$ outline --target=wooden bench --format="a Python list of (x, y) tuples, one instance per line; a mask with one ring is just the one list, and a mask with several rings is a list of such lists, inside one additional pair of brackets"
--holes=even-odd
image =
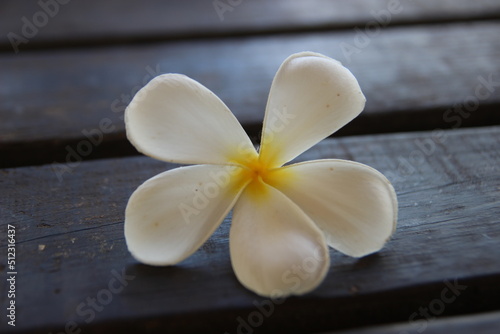
[[(500, 196), (500, 1), (433, 0), (269, 1), (79, 1), (75, 0), (15, 1), (0, 2), (0, 122), (0, 278), (0, 333), (284, 333), (497, 333), (500, 328)], [(125, 138), (123, 110), (137, 90), (158, 73), (184, 73), (205, 85), (225, 101), (253, 140), (257, 141), (271, 81), (280, 63), (293, 52), (314, 50), (340, 60), (355, 74), (368, 100), (364, 113), (336, 134), (305, 153), (297, 159), (340, 158), (366, 163), (384, 173), (394, 185), (399, 199), (398, 231), (381, 252), (358, 260), (331, 250), (331, 268), (322, 286), (305, 296), (274, 301), (260, 297), (245, 289), (236, 279), (230, 264), (228, 240), (229, 218), (199, 251), (178, 266), (158, 268), (139, 264), (127, 251), (123, 233), (124, 209), (130, 194), (146, 179), (175, 166), (138, 155)], [(15, 267), (9, 267), (8, 261), (9, 231), (15, 231)], [(8, 325), (9, 304), (15, 299), (15, 326)], [(14, 281), (15, 297), (8, 297)]]

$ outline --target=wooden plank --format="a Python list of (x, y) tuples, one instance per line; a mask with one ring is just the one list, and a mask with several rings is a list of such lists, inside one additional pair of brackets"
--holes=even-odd
[(331, 29), (351, 27), (364, 24), (370, 21), (378, 21), (384, 25), (496, 18), (500, 17), (500, 4), (496, 1), (482, 0), (473, 2), (465, 0), (424, 0), (418, 1), (362, 0), (340, 1), (316, 0), (306, 2), (297, 0), (218, 1), (224, 5), (216, 9), (213, 1), (164, 1), (160, 0), (136, 1), (109, 0), (105, 2), (94, 0), (81, 1), (75, 0), (42, 0), (44, 6), (40, 5), (38, 0), (22, 1), (9, 0), (0, 2), (0, 30), (4, 36), (0, 45), (0, 49), (6, 51), (22, 51), (39, 47), (70, 46), (101, 43), (102, 44), (214, 36)]
[[(292, 53), (305, 50), (318, 51), (340, 60), (356, 75), (368, 100), (365, 112), (353, 122), (341, 130), (339, 135), (416, 130), (495, 124), (499, 124), (500, 80), (500, 42), (498, 38), (499, 22), (470, 24), (459, 24), (388, 29), (373, 37), (365, 47), (355, 43), (360, 38), (356, 31), (336, 33), (321, 33), (191, 42), (176, 42), (140, 47), (114, 47), (100, 49), (12, 55), (1, 55), (0, 96), (0, 163), (2, 167), (67, 161), (69, 151), (76, 151), (79, 142), (93, 136), (96, 144), (89, 155), (78, 155), (82, 158), (97, 158), (134, 152), (125, 139), (122, 117), (124, 109), (133, 94), (156, 74), (167, 72), (185, 73), (206, 85), (224, 100), (254, 139), (258, 138), (269, 89), (273, 77), (281, 62)], [(359, 53), (351, 55), (342, 51), (342, 45), (359, 46)]]
[(449, 317), (441, 319), (429, 319), (426, 321), (417, 322), (410, 324), (406, 323), (402, 324), (396, 324), (343, 331), (335, 331), (330, 334), (387, 334), (418, 333), (437, 334), (447, 333), (462, 334), (497, 334), (500, 327), (500, 311), (482, 314), (478, 314), (455, 317)]
[[(60, 182), (50, 166), (28, 167), (1, 170), (0, 186), (4, 195), (0, 199), (0, 235), (5, 236), (8, 223), (15, 226), (17, 263), (17, 322), (13, 332), (58, 331), (84, 329), (84, 333), (101, 333), (113, 331), (236, 333), (242, 321), (254, 323), (259, 332), (311, 332), (405, 321), (422, 307), (433, 310), (441, 316), (498, 310), (500, 269), (500, 209), (498, 205), (500, 198), (500, 126), (469, 129), (327, 139), (304, 154), (301, 159), (344, 158), (366, 163), (385, 173), (394, 184), (399, 200), (399, 222), (397, 232), (381, 252), (358, 260), (331, 251), (331, 269), (324, 283), (312, 293), (275, 304), (258, 297), (241, 286), (232, 273), (228, 250), (228, 219), (198, 252), (178, 266), (159, 268), (138, 264), (127, 251), (123, 235), (123, 214), (128, 197), (139, 184), (156, 174), (174, 166), (144, 157), (134, 157), (83, 162)], [(0, 239), (0, 250), (5, 255), (6, 239)], [(6, 300), (3, 288), (1, 309), (5, 310)], [(124, 275), (121, 286), (114, 277)], [(2, 321), (0, 331), (5, 331), (7, 325)], [(7, 270), (4, 265), (0, 270), (4, 276)], [(262, 311), (262, 305), (268, 305), (268, 311)]]

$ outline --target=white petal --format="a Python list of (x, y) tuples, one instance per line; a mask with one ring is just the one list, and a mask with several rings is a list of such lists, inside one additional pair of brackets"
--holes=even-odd
[(327, 137), (352, 120), (364, 109), (365, 100), (357, 81), (350, 71), (337, 61), (317, 53), (305, 52), (292, 55), (286, 59), (279, 69), (273, 81), (267, 106), (261, 143), (261, 160), (270, 166), (277, 167), (294, 158), (321, 140)]
[(316, 160), (297, 164), (282, 168), (273, 173), (271, 184), (281, 191), (299, 206), (325, 233), (330, 246), (350, 256), (360, 257), (380, 250), (395, 230), (397, 221), (397, 197), (391, 184), (380, 172), (363, 164), (342, 160)]
[(144, 263), (154, 265), (169, 265), (177, 263), (186, 258), (194, 252), (207, 240), (222, 221), (232, 207), (244, 186), (238, 173), (239, 167), (212, 165), (199, 165), (174, 169), (158, 175), (148, 180), (133, 193), (128, 202), (125, 215), (125, 237), (129, 250), (135, 258)]
[(136, 94), (125, 113), (125, 119), (127, 136), (136, 149), (149, 156), (166, 161), (182, 163), (193, 163), (226, 164), (242, 152), (251, 152), (256, 155), (255, 150), (250, 140), (236, 118), (218, 97), (201, 84), (183, 75), (177, 74), (165, 74), (157, 77), (152, 80)]
[(243, 192), (234, 209), (232, 226), (230, 232), (230, 248), (232, 264), (238, 279), (245, 287), (263, 296), (284, 296), (292, 294), (299, 295), (310, 291), (321, 283), (327, 272), (329, 265), (329, 255), (323, 234), (305, 214), (292, 202), (281, 193), (273, 188), (261, 183), (256, 190), (252, 183)]

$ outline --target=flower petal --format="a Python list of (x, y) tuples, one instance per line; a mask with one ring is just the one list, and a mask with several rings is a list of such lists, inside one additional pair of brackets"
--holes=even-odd
[(329, 265), (329, 256), (327, 246), (323, 234), (305, 214), (296, 205), (277, 190), (263, 183), (255, 186), (254, 182), (245, 189), (237, 203), (234, 210), (232, 226), (230, 232), (230, 243), (231, 261), (237, 277), (244, 286), (260, 295), (267, 296), (284, 296), (292, 294), (299, 295), (310, 291), (321, 283), (327, 272)]
[(270, 183), (281, 191), (299, 206), (325, 233), (330, 246), (350, 256), (360, 257), (380, 250), (395, 230), (397, 221), (397, 198), (391, 183), (378, 171), (368, 166), (354, 162), (342, 160), (318, 160), (296, 164), (276, 170), (270, 177)]
[(256, 155), (253, 145), (238, 121), (222, 101), (208, 89), (199, 83), (183, 75), (177, 74), (165, 74), (154, 78), (136, 94), (125, 112), (125, 118), (127, 137), (137, 150), (149, 156), (165, 161), (194, 164), (226, 164), (236, 156), (247, 152)]
[(286, 59), (279, 69), (273, 81), (266, 109), (261, 145), (260, 159), (269, 166), (276, 167), (280, 166), (294, 158), (321, 140), (327, 137), (352, 120), (364, 109), (365, 100), (357, 81), (350, 71), (339, 62), (320, 54), (308, 52), (304, 52), (293, 55)]
[(186, 258), (198, 249), (211, 235), (220, 224), (234, 204), (244, 186), (239, 171), (240, 167), (212, 165), (197, 165), (174, 169), (160, 174), (146, 181), (132, 194), (127, 205), (125, 216), (125, 237), (129, 250), (135, 258), (144, 263), (152, 265), (169, 265), (177, 263)]

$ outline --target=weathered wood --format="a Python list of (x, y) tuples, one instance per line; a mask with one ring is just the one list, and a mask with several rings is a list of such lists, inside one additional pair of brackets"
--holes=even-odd
[[(2, 67), (0, 78), (0, 167), (67, 161), (68, 152), (77, 150), (77, 145), (87, 139), (84, 132), (96, 142), (88, 155), (78, 154), (79, 158), (96, 158), (134, 152), (125, 139), (122, 117), (124, 109), (133, 94), (156, 74), (167, 72), (184, 73), (203, 83), (223, 99), (243, 124), (252, 137), (258, 138), (269, 89), (273, 77), (281, 62), (292, 53), (305, 50), (314, 50), (341, 60), (357, 77), (368, 101), (365, 112), (342, 130), (338, 134), (355, 134), (499, 124), (500, 115), (497, 111), (500, 103), (500, 55), (499, 22), (410, 27), (387, 29), (367, 41), (366, 48), (356, 42), (361, 38), (358, 32), (322, 33), (192, 42), (176, 42), (140, 47), (118, 47), (99, 49), (0, 56)], [(352, 55), (341, 50), (343, 45), (355, 46), (360, 52)]]
[[(356, 260), (331, 250), (331, 269), (324, 283), (307, 296), (290, 298), (277, 305), (261, 299), (241, 286), (232, 273), (228, 250), (228, 219), (198, 252), (178, 266), (159, 268), (138, 264), (126, 250), (123, 234), (123, 214), (128, 197), (141, 182), (172, 166), (146, 157), (135, 157), (84, 162), (77, 166), (59, 182), (51, 166), (29, 167), (1, 170), (0, 186), (4, 195), (0, 199), (1, 235), (5, 237), (7, 224), (15, 225), (17, 242), (17, 323), (14, 329), (1, 322), (2, 333), (8, 328), (13, 332), (58, 331), (84, 329), (86, 333), (106, 333), (110, 331), (236, 333), (242, 321), (260, 332), (310, 332), (406, 321), (422, 307), (438, 310), (441, 316), (498, 310), (500, 269), (500, 209), (498, 205), (500, 198), (500, 127), (339, 138), (326, 140), (304, 154), (300, 159), (345, 158), (368, 164), (386, 174), (393, 183), (398, 194), (400, 212), (397, 232), (384, 249), (375, 255)], [(123, 272), (128, 276), (121, 286), (114, 277)], [(3, 237), (0, 241), (0, 252), (5, 254), (6, 241)], [(6, 300), (2, 292), (1, 309), (5, 310)], [(456, 285), (453, 301), (450, 286)], [(442, 310), (438, 306), (434, 300), (441, 300)], [(1, 267), (0, 272), (5, 275), (7, 268)]]
[[(216, 9), (213, 1), (198, 0), (194, 1), (170, 0), (131, 1), (109, 0), (105, 2), (94, 0), (79, 1), (73, 0), (66, 4), (57, 5), (58, 2), (46, 0), (41, 2), (53, 5), (39, 6), (39, 0), (26, 0), (21, 2), (14, 0), (0, 2), (0, 30), (3, 37), (0, 43), (0, 50), (21, 52), (30, 49), (44, 47), (104, 44), (186, 38), (251, 34), (275, 32), (306, 31), (352, 27), (372, 21), (378, 21), (386, 25), (496, 18), (500, 17), (500, 2), (483, 0), (470, 1), (466, 0), (422, 0), (418, 1), (360, 0), (340, 1), (318, 0), (308, 1), (294, 0), (218, 1), (226, 5)], [(30, 24), (35, 24), (32, 29), (24, 28)], [(20, 41), (24, 37), (28, 42)]]
[(402, 324), (392, 324), (390, 325), (343, 331), (335, 331), (330, 334), (390, 334), (417, 333), (436, 334), (448, 333), (461, 334), (497, 334), (500, 327), (500, 312), (491, 312), (483, 314), (449, 317), (441, 319), (429, 319), (426, 321), (415, 322), (411, 324), (406, 323)]

